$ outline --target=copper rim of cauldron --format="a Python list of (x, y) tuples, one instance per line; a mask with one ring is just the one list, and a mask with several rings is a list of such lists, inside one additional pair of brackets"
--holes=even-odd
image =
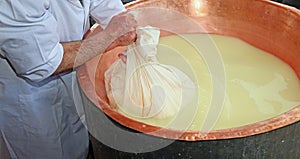
[[(163, 128), (151, 125), (134, 120), (127, 117), (121, 114), (114, 109), (111, 109), (110, 106), (102, 102), (99, 102), (99, 97), (95, 91), (90, 91), (95, 89), (92, 83), (91, 79), (87, 73), (89, 71), (88, 68), (89, 62), (81, 66), (77, 71), (77, 75), (79, 83), (83, 91), (88, 98), (100, 109), (108, 116), (122, 125), (132, 129), (146, 134), (150, 134), (155, 136), (164, 138), (180, 140), (189, 141), (210, 140), (225, 139), (245, 137), (263, 133), (283, 127), (300, 121), (300, 105), (284, 113), (273, 118), (262, 121), (256, 123), (238, 127), (226, 129), (216, 130), (212, 130), (208, 132), (190, 131), (184, 131), (168, 129)], [(260, 1), (268, 5), (273, 5), (281, 9), (283, 9), (297, 15), (300, 19), (300, 13), (296, 9), (264, 0), (252, 0), (255, 1)], [(151, 4), (152, 0), (141, 0), (139, 1), (135, 1), (127, 4), (126, 8), (130, 9), (140, 5), (146, 2)], [(300, 77), (300, 72), (295, 71), (298, 73), (298, 78)]]

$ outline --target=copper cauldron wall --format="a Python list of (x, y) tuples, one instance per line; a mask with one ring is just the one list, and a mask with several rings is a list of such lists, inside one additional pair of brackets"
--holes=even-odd
[[(87, 121), (90, 132), (94, 135), (98, 131), (106, 131), (103, 124), (100, 120), (108, 117), (110, 121), (129, 131), (135, 132), (135, 131), (153, 135), (162, 139), (174, 139), (183, 141), (177, 141), (165, 148), (151, 153), (140, 154), (139, 157), (146, 157), (165, 154), (164, 152), (168, 152), (168, 157), (180, 158), (182, 154), (186, 158), (191, 156), (196, 158), (199, 155), (204, 157), (231, 158), (247, 157), (257, 156), (271, 158), (299, 158), (300, 136), (298, 132), (300, 131), (300, 105), (291, 110), (274, 118), (253, 124), (235, 128), (229, 129), (211, 131), (204, 136), (198, 136), (199, 132), (188, 131), (184, 132), (173, 130), (164, 129), (132, 120), (112, 109), (107, 103), (107, 99), (104, 87), (103, 76), (104, 72), (117, 57), (117, 53), (125, 48), (118, 48), (118, 49), (95, 58), (78, 69), (77, 75), (80, 86), (87, 115)], [(126, 7), (131, 10), (142, 10), (147, 21), (140, 20), (141, 25), (148, 23), (154, 26), (166, 28), (162, 36), (175, 33), (207, 33), (231, 36), (239, 38), (278, 57), (290, 65), (295, 71), (300, 79), (300, 13), (297, 9), (265, 0), (156, 0), (142, 0), (126, 4)], [(134, 154), (129, 154), (108, 148), (99, 141), (97, 141), (97, 135), (92, 138), (95, 148), (99, 148), (98, 154), (113, 157), (117, 153), (121, 156), (129, 156), (134, 157)], [(196, 23), (198, 25), (185, 25), (188, 21), (182, 21), (167, 14), (160, 14), (165, 13), (166, 9), (177, 12), (182, 16), (189, 16), (188, 24), (192, 24)], [(146, 13), (158, 8), (158, 12), (152, 12), (152, 16)], [(201, 30), (196, 26), (201, 25)]]

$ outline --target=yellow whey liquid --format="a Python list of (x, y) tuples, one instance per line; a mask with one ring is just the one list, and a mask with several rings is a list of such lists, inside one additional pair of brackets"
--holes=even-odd
[[(191, 34), (189, 35), (174, 35), (161, 38), (157, 56), (160, 63), (175, 66), (185, 73), (194, 81), (198, 88), (198, 97), (195, 101), (197, 108), (187, 106), (181, 109), (184, 111), (191, 109), (190, 113), (180, 116), (178, 115), (171, 119), (160, 120), (151, 118), (147, 119), (135, 119), (151, 125), (166, 127), (173, 129), (202, 130), (216, 130), (237, 127), (255, 123), (261, 121), (277, 116), (291, 109), (300, 104), (300, 91), (299, 80), (297, 76), (290, 66), (274, 56), (235, 38), (217, 35), (199, 34)], [(219, 105), (212, 110), (212, 100), (222, 100), (222, 95), (224, 98), (224, 103)], [(226, 79), (219, 81), (217, 85), (212, 83), (212, 75), (217, 79)], [(216, 98), (212, 97), (214, 87), (219, 94)], [(217, 71), (224, 72), (225, 77)], [(189, 122), (180, 119), (188, 119)], [(212, 68), (217, 65), (216, 69)]]

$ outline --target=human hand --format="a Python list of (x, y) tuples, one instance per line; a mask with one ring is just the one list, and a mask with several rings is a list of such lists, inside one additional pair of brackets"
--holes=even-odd
[(119, 46), (124, 46), (128, 45), (136, 40), (136, 34), (135, 30), (137, 25), (137, 21), (135, 19), (134, 15), (130, 12), (124, 12), (120, 14), (115, 16), (114, 16), (104, 31), (108, 33), (113, 39), (112, 38), (113, 41), (109, 47), (109, 48), (113, 48)]
[(125, 34), (126, 35), (121, 36), (111, 43), (109, 47), (108, 46), (107, 51), (119, 46), (126, 46), (132, 43), (136, 40), (136, 36), (137, 36), (135, 32), (136, 31), (132, 31)]

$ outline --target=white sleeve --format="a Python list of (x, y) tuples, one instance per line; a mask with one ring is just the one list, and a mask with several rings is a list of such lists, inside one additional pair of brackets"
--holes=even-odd
[(8, 60), (18, 76), (26, 78), (32, 81), (40, 81), (52, 75), (59, 65), (63, 56), (63, 49), (59, 41), (59, 37), (57, 31), (57, 23), (55, 19), (48, 10), (49, 6), (49, 0), (29, 0), (25, 1), (21, 0), (5, 0), (0, 3), (0, 43), (1, 55)]
[(108, 24), (113, 16), (114, 16), (126, 10), (125, 9), (125, 8), (121, 1), (122, 0), (91, 0), (90, 11), (91, 16), (95, 19), (97, 23), (101, 25), (102, 28), (105, 28)]

